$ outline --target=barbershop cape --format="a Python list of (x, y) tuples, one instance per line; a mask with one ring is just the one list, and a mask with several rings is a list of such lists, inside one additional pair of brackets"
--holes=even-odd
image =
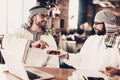
[[(93, 70), (105, 70), (105, 67), (111, 66), (117, 68), (119, 68), (120, 70), (120, 55), (119, 51), (116, 47), (118, 46), (116, 45), (112, 48), (106, 47), (104, 43), (104, 36), (92, 35), (94, 36), (90, 36), (86, 41), (80, 51), (81, 52), (74, 54), (76, 53), (71, 54), (70, 52), (69, 55), (69, 59), (67, 60), (65, 59), (64, 61), (68, 64), (78, 69)], [(115, 40), (119, 41), (119, 37), (118, 39)]]
[[(48, 67), (59, 68), (59, 61), (58, 57), (53, 55), (51, 56), (46, 53), (47, 49), (55, 49), (53, 50), (57, 49), (57, 46), (55, 41), (53, 37), (51, 37), (53, 36), (49, 34), (47, 35), (41, 35), (40, 38), (41, 39), (47, 42), (49, 46), (49, 47), (45, 49), (35, 48), (37, 49), (33, 48), (34, 49), (30, 48), (30, 43), (32, 39), (33, 41), (33, 34), (29, 31), (26, 29), (21, 27), (20, 29), (19, 29), (15, 32), (10, 34), (6, 34), (3, 39), (2, 45), (4, 50), (8, 53), (11, 54), (18, 55), (25, 64), (27, 66), (31, 66), (40, 67), (44, 65), (47, 65), (44, 67)], [(14, 65), (14, 62), (13, 63)]]

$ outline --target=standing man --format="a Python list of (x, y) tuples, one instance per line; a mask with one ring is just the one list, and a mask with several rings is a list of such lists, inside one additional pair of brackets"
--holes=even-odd
[[(119, 29), (117, 25), (116, 24), (116, 17), (111, 11), (107, 10), (100, 10), (96, 15), (94, 20), (94, 24), (93, 26), (96, 33), (96, 35), (93, 35), (89, 37), (88, 38), (81, 49), (81, 51), (79, 53), (75, 54), (66, 54), (68, 53), (63, 51), (64, 54), (61, 54), (59, 57), (63, 59), (67, 59), (68, 62), (69, 60), (69, 64), (75, 67), (75, 68), (88, 70), (92, 70), (101, 71), (105, 73), (107, 75), (112, 76), (116, 75), (120, 75), (120, 55), (119, 51), (120, 47), (120, 42)], [(77, 64), (76, 62), (77, 60)]]
[[(29, 19), (27, 23), (26, 23), (19, 29), (15, 32), (10, 34), (5, 35), (3, 39), (3, 46), (4, 50), (5, 50), (11, 53), (11, 54), (14, 53), (19, 55), (23, 55), (24, 56), (22, 57), (26, 57), (24, 55), (28, 54), (30, 48), (34, 48), (39, 49), (44, 51), (48, 48), (51, 49), (57, 49), (57, 46), (55, 41), (52, 35), (47, 32), (47, 26), (48, 12), (46, 8), (42, 6), (36, 6), (34, 7), (29, 10), (30, 12)], [(59, 61), (58, 57), (54, 56), (53, 56), (49, 57), (49, 58), (45, 64), (46, 67), (53, 67), (58, 68), (59, 66)], [(38, 66), (38, 67), (42, 65), (38, 65), (38, 64), (41, 61), (39, 61), (32, 63), (31, 65), (29, 64), (31, 66)], [(43, 52), (39, 52), (39, 54), (41, 53)], [(33, 55), (35, 52), (34, 50), (34, 52)], [(50, 55), (45, 55), (48, 56)], [(35, 64), (36, 63), (37, 63), (37, 65)], [(38, 51), (40, 50), (36, 50)], [(25, 60), (24, 61), (25, 63)]]

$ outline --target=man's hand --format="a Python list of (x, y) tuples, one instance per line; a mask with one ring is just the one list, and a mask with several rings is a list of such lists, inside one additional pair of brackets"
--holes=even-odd
[(62, 59), (69, 59), (69, 56), (67, 52), (62, 50), (60, 50), (60, 55), (58, 57)]
[(40, 40), (40, 46), (41, 44), (40, 48), (43, 49), (49, 47), (49, 45), (47, 44), (48, 43), (42, 40)]
[(107, 76), (111, 76), (111, 77), (115, 75), (120, 75), (120, 69), (117, 69), (113, 67), (106, 67), (105, 69), (107, 70), (104, 72)]
[(47, 44), (48, 43), (42, 40), (39, 40), (31, 43), (31, 47), (39, 48), (44, 49), (47, 47), (49, 47), (49, 45)]

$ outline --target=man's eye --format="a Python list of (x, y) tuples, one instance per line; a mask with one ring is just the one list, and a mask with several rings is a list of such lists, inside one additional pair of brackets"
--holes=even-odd
[(94, 22), (95, 25), (102, 24), (104, 23), (102, 22)]

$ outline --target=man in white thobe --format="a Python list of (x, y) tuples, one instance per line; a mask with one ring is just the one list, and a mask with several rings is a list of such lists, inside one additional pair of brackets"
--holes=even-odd
[[(47, 49), (49, 49), (56, 50), (57, 48), (56, 42), (55, 41), (52, 35), (47, 32), (47, 26), (46, 28), (48, 16), (48, 12), (46, 8), (41, 6), (36, 6), (30, 9), (30, 13), (28, 22), (23, 25), (22, 27), (13, 33), (6, 34), (3, 39), (3, 49), (11, 54), (15, 54), (19, 56), (21, 56), (21, 58), (24, 62), (26, 65), (39, 67), (43, 66), (42, 64), (44, 64), (44, 68), (45, 67), (50, 67), (59, 68), (59, 61), (58, 57), (54, 56), (47, 55), (46, 52), (45, 54), (43, 54), (47, 56), (44, 56), (46, 58), (43, 58), (42, 53), (43, 53), (47, 51)], [(26, 62), (27, 57), (28, 59), (29, 52), (33, 51), (32, 55), (38, 53), (42, 55), (38, 57), (40, 58), (45, 59), (47, 60), (44, 60), (44, 63), (41, 64), (41, 60), (40, 62), (41, 59), (35, 62), (29, 63), (30, 61)], [(34, 62), (35, 58), (36, 57), (32, 58), (31, 57), (31, 62), (33, 60)], [(36, 56), (37, 59), (38, 56)]]
[(118, 27), (116, 23), (116, 17), (111, 11), (107, 10), (100, 10), (96, 15), (94, 20), (94, 24), (93, 27), (96, 33), (96, 35), (91, 35), (85, 42), (79, 53), (75, 54), (66, 54), (68, 53), (63, 51), (64, 54), (61, 54), (59, 57), (63, 59), (64, 59), (65, 62), (74, 67), (78, 69), (93, 70), (97, 71), (101, 71), (105, 73), (105, 74), (109, 76), (120, 75), (120, 55), (119, 51), (120, 47), (120, 40), (119, 31)]

